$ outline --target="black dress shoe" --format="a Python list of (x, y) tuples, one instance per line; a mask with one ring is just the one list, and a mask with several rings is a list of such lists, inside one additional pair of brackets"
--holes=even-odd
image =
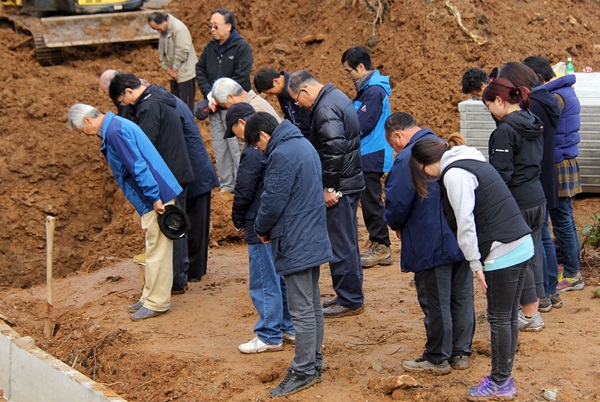
[(201, 281), (202, 276), (190, 276), (192, 277), (188, 277), (188, 282), (197, 282)]
[(171, 293), (171, 295), (175, 295), (184, 294), (189, 288), (187, 285), (182, 288), (172, 288)]

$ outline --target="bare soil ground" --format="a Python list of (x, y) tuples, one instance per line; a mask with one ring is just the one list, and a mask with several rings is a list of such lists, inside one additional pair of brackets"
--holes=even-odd
[[(97, 89), (97, 76), (108, 67), (133, 72), (157, 84), (168, 84), (151, 45), (106, 45), (65, 50), (65, 64), (44, 68), (35, 63), (32, 42), (9, 23), (0, 19), (0, 49), (4, 57), (0, 74), (0, 200), (3, 207), (0, 216), (0, 312), (18, 324), (14, 329), (35, 339), (40, 347), (132, 401), (265, 400), (294, 353), (289, 344), (283, 352), (244, 357), (237, 350), (237, 345), (250, 339), (256, 315), (247, 293), (247, 252), (229, 221), (231, 195), (214, 193), (209, 274), (184, 295), (174, 297), (172, 313), (146, 322), (132, 323), (127, 316), (126, 306), (138, 298), (140, 287), (138, 269), (129, 257), (143, 250), (143, 237), (136, 214), (120, 193), (93, 138), (84, 138), (66, 130), (66, 112), (72, 103), (85, 102), (110, 111), (113, 104)], [(256, 69), (266, 66), (293, 71), (302, 68), (312, 71), (322, 82), (332, 82), (352, 97), (354, 88), (340, 67), (341, 53), (350, 46), (370, 42), (375, 66), (391, 77), (393, 86), (392, 108), (412, 113), (420, 124), (442, 135), (459, 129), (460, 76), (467, 67), (477, 66), (489, 71), (495, 66), (536, 53), (555, 63), (572, 56), (578, 71), (586, 65), (600, 71), (600, 3), (594, 0), (503, 1), (431, 0), (359, 1), (355, 0), (227, 1), (215, 4), (193, 0), (172, 2), (170, 8), (190, 27), (198, 54), (210, 37), (204, 25), (214, 7), (228, 7), (238, 15), (240, 33), (252, 44)], [(366, 314), (326, 322), (325, 350), (327, 369), (322, 383), (288, 399), (293, 400), (385, 400), (391, 398), (375, 390), (370, 381), (402, 373), (401, 361), (419, 356), (424, 343), (422, 316), (409, 275), (398, 272), (399, 241), (394, 240), (395, 265), (365, 271)], [(597, 251), (587, 247), (582, 269), (588, 285), (584, 291), (564, 294), (565, 307), (545, 315), (546, 327), (540, 334), (523, 334), (514, 368), (520, 400), (538, 400), (543, 389), (559, 389), (559, 400), (598, 400), (597, 382), (600, 378), (598, 304), (589, 291), (599, 281), (600, 261)], [(420, 387), (393, 395), (400, 400), (463, 400), (465, 389), (489, 371), (489, 328), (483, 321), (477, 328), (471, 369), (442, 377), (416, 376)], [(57, 278), (55, 305), (59, 330), (51, 341), (41, 337), (45, 311), (45, 215), (57, 216), (54, 268)], [(593, 222), (591, 214), (600, 210), (598, 197), (576, 199), (577, 222), (580, 228)], [(389, 4), (381, 25), (372, 28), (376, 14), (364, 4)], [(327, 266), (322, 269), (322, 294), (326, 297), (333, 295)], [(477, 314), (485, 312), (484, 295), (476, 292)], [(211, 142), (206, 122), (199, 123), (209, 150)]]

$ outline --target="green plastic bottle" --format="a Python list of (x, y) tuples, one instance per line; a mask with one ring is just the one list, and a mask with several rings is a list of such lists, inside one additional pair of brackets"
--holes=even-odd
[(566, 73), (569, 74), (573, 74), (574, 72), (574, 67), (571, 56), (570, 58), (569, 56), (567, 63), (566, 64)]

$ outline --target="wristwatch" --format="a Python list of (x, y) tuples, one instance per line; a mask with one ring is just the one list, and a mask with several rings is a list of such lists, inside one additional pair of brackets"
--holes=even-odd
[(337, 193), (334, 188), (328, 188), (326, 189), (328, 193), (335, 193), (335, 195), (339, 200), (343, 195), (341, 191), (337, 191)]

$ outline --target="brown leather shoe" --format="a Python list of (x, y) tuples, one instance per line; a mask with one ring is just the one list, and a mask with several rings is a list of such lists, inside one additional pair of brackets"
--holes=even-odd
[(337, 318), (346, 316), (350, 316), (362, 314), (364, 311), (364, 306), (353, 309), (346, 307), (340, 305), (335, 303), (330, 306), (323, 309), (323, 314), (325, 318)]

